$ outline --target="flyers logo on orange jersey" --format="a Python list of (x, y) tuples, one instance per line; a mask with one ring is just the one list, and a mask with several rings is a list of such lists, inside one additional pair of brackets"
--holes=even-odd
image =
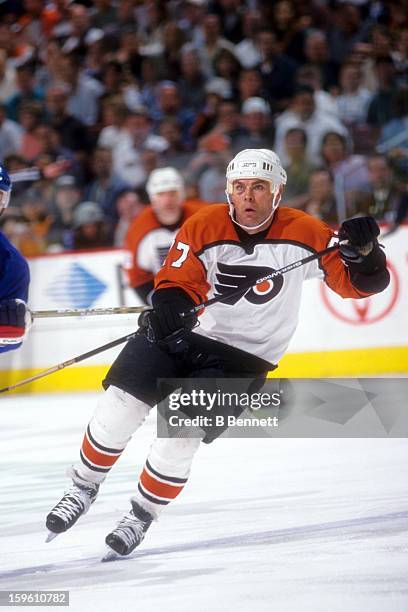
[(239, 289), (239, 287), (251, 280), (255, 281), (274, 272), (274, 268), (257, 266), (230, 265), (219, 262), (217, 265), (219, 272), (215, 274), (218, 282), (213, 286), (217, 292), (214, 296), (226, 295), (220, 302), (231, 305), (235, 304), (243, 297), (252, 304), (263, 304), (271, 300), (281, 291), (283, 284), (283, 276), (278, 276), (271, 280), (265, 281), (256, 285), (249, 289), (243, 289), (242, 293), (232, 297), (227, 297), (229, 293)]

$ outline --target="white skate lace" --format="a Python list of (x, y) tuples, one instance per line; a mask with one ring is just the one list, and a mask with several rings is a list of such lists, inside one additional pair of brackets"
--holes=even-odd
[(76, 485), (72, 485), (66, 492), (61, 500), (52, 511), (52, 514), (61, 518), (65, 521), (69, 520), (75, 517), (78, 511), (83, 509), (83, 513), (87, 512), (91, 503), (91, 497), (87, 491), (79, 489)]
[(113, 533), (121, 538), (128, 547), (132, 546), (135, 541), (138, 542), (142, 540), (144, 536), (144, 523), (130, 512), (124, 515), (124, 516), (119, 522)]

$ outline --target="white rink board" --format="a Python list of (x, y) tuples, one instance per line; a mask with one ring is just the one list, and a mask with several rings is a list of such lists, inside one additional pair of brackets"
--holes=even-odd
[[(404, 347), (408, 345), (408, 326), (406, 321), (408, 285), (408, 226), (403, 226), (396, 234), (381, 240), (384, 245), (391, 265), (392, 281), (387, 290), (381, 294), (365, 300), (342, 300), (319, 281), (305, 281), (298, 327), (289, 347), (289, 353), (300, 353), (386, 347)], [(109, 307), (140, 304), (132, 290), (123, 287), (124, 279), (119, 269), (127, 254), (121, 250), (66, 254), (40, 257), (30, 261), (32, 279), (29, 304), (32, 310), (83, 307)], [(53, 319), (37, 320), (23, 346), (20, 350), (0, 356), (0, 370), (4, 371), (47, 367), (89, 350), (133, 331), (137, 325), (137, 315), (114, 315), (101, 317)], [(109, 365), (120, 349), (116, 348), (87, 360), (86, 365)]]

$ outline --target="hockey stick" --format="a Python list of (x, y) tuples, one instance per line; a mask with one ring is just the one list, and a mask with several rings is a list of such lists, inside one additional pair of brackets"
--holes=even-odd
[(89, 309), (72, 309), (48, 310), (30, 311), (31, 315), (34, 319), (41, 318), (70, 317), (83, 317), (99, 315), (127, 314), (140, 313), (148, 309), (148, 307), (142, 306), (138, 306), (134, 307), (130, 306), (128, 307), (113, 307)]
[(248, 290), (256, 285), (283, 275), (290, 271), (322, 257), (338, 249), (340, 244), (336, 243), (336, 244), (313, 254), (277, 270), (263, 277), (256, 280), (251, 279), (246, 283), (242, 284), (239, 288), (225, 295), (218, 295), (206, 301), (199, 304), (185, 312), (179, 314), (183, 317), (197, 313), (198, 311), (211, 305), (243, 294)]
[(138, 332), (137, 331), (110, 342), (78, 356), (65, 361), (39, 373), (12, 385), (0, 389), (0, 394), (16, 389), (28, 383), (33, 382), (67, 367), (73, 365), (98, 354), (108, 349), (113, 348), (134, 338)]
[[(246, 283), (238, 289), (225, 296), (220, 295), (203, 302), (180, 315), (187, 316), (222, 300), (236, 296), (241, 294), (255, 285), (274, 278), (322, 257), (331, 252), (337, 250), (339, 245), (334, 245), (295, 262), (275, 271), (270, 274), (255, 281), (251, 280)], [(67, 367), (75, 364), (95, 355), (133, 339), (138, 332), (136, 331), (78, 356), (56, 365), (46, 370), (12, 385), (0, 389), (0, 394), (13, 390), (31, 382), (33, 382)]]

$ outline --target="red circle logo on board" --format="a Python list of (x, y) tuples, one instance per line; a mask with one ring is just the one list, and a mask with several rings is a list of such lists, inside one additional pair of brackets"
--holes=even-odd
[(342, 321), (354, 325), (373, 324), (386, 317), (394, 307), (397, 301), (399, 294), (399, 281), (397, 272), (394, 266), (388, 260), (387, 265), (391, 278), (389, 287), (385, 292), (367, 298), (346, 300), (334, 293), (323, 281), (320, 286), (320, 291), (323, 302), (331, 314)]

